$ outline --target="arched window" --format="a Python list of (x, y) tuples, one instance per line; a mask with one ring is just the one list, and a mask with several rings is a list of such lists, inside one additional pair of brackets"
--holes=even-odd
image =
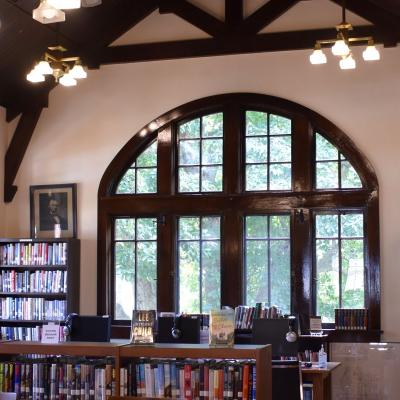
[(253, 94), (227, 94), (202, 99), (183, 105), (149, 123), (124, 146), (106, 170), (99, 187), (98, 262), (98, 312), (111, 314), (115, 324), (127, 324), (132, 308), (156, 308), (160, 311), (206, 312), (224, 305), (254, 304), (259, 301), (277, 305), (285, 311), (305, 316), (319, 314), (325, 323), (333, 323), (335, 308), (368, 308), (370, 318), (369, 327), (373, 330), (380, 330), (378, 183), (372, 168), (348, 137), (333, 124), (318, 114), (293, 102), (269, 96)]

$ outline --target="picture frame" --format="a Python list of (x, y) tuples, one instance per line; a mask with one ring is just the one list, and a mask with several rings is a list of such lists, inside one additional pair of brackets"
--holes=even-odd
[(30, 186), (30, 232), (31, 238), (52, 238), (56, 237), (69, 238), (75, 238), (77, 229), (77, 211), (76, 206), (77, 202), (76, 187), (76, 183), (69, 183), (67, 184), (39, 185)]

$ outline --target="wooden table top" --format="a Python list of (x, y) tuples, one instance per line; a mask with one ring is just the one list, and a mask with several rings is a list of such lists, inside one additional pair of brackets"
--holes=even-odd
[(317, 373), (324, 374), (329, 373), (339, 366), (340, 366), (341, 362), (328, 362), (327, 368), (319, 368), (317, 363), (313, 363), (312, 367), (306, 368), (308, 367), (302, 367), (302, 374), (319, 374)]

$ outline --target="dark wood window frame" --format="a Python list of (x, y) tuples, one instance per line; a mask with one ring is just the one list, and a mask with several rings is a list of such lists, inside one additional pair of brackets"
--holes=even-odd
[[(158, 261), (157, 302), (159, 311), (175, 310), (177, 290), (176, 269), (176, 229), (175, 217), (181, 215), (221, 215), (222, 228), (221, 279), (221, 304), (232, 306), (242, 304), (244, 294), (243, 279), (243, 219), (245, 215), (256, 214), (291, 213), (291, 263), (292, 311), (304, 318), (315, 313), (315, 303), (313, 275), (313, 212), (317, 210), (340, 210), (351, 209), (363, 212), (365, 217), (366, 306), (369, 310), (370, 319), (369, 330), (380, 333), (380, 279), (378, 182), (373, 167), (345, 133), (327, 119), (312, 110), (291, 101), (266, 95), (247, 93), (235, 93), (213, 96), (193, 101), (168, 112), (151, 122), (134, 135), (115, 157), (106, 170), (99, 185), (98, 202), (98, 314), (112, 313), (114, 296), (113, 281), (112, 229), (114, 217), (158, 217)], [(249, 109), (263, 111), (284, 116), (292, 120), (292, 191), (245, 192), (243, 179), (244, 143), (244, 111)], [(176, 152), (176, 127), (178, 122), (219, 111), (224, 112), (224, 146), (223, 193), (185, 194), (177, 193), (175, 178)], [(315, 190), (315, 132), (322, 134), (349, 160), (361, 178), (363, 187), (358, 189)], [(136, 157), (157, 137), (158, 143), (157, 155), (158, 159), (157, 194), (114, 194), (119, 181)], [(127, 328), (122, 332), (127, 335)]]

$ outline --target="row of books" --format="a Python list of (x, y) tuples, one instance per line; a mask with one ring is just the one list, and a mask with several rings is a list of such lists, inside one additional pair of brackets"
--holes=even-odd
[(368, 309), (335, 309), (335, 329), (342, 330), (367, 330), (368, 326)]
[(9, 243), (0, 245), (0, 265), (65, 265), (67, 257), (68, 244), (64, 242), (62, 243)]
[(109, 397), (116, 394), (115, 375), (115, 368), (111, 359), (92, 360), (80, 359), (69, 359), (65, 357), (55, 358), (36, 359), (30, 360), (26, 359), (0, 363), (0, 392), (15, 392), (18, 400), (105, 400)]
[(7, 297), (0, 299), (0, 315), (1, 319), (14, 320), (64, 320), (66, 315), (67, 305), (65, 300), (47, 300), (43, 298), (23, 298), (25, 297), (17, 298)]
[(131, 362), (120, 370), (120, 396), (152, 397), (191, 400), (220, 400), (233, 399), (256, 400), (256, 368), (253, 360), (194, 360), (188, 359), (179, 361), (164, 359), (138, 359)]
[(256, 303), (256, 307), (241, 305), (235, 308), (235, 329), (252, 329), (254, 319), (265, 318), (278, 318), (282, 316), (281, 310), (275, 306), (268, 307), (261, 303)]
[[(42, 326), (40, 325), (32, 327), (10, 326), (2, 326), (0, 329), (1, 336), (0, 339), (3, 340), (7, 340), (30, 341), (41, 341), (42, 335)], [(61, 342), (65, 341), (64, 331), (63, 326), (60, 325), (58, 329), (59, 331), (59, 341)]]
[(27, 293), (31, 292), (36, 293), (67, 293), (67, 271), (52, 271), (40, 270), (32, 272), (26, 271), (22, 272), (18, 272), (15, 270), (3, 270), (0, 274), (0, 292), (13, 293)]

